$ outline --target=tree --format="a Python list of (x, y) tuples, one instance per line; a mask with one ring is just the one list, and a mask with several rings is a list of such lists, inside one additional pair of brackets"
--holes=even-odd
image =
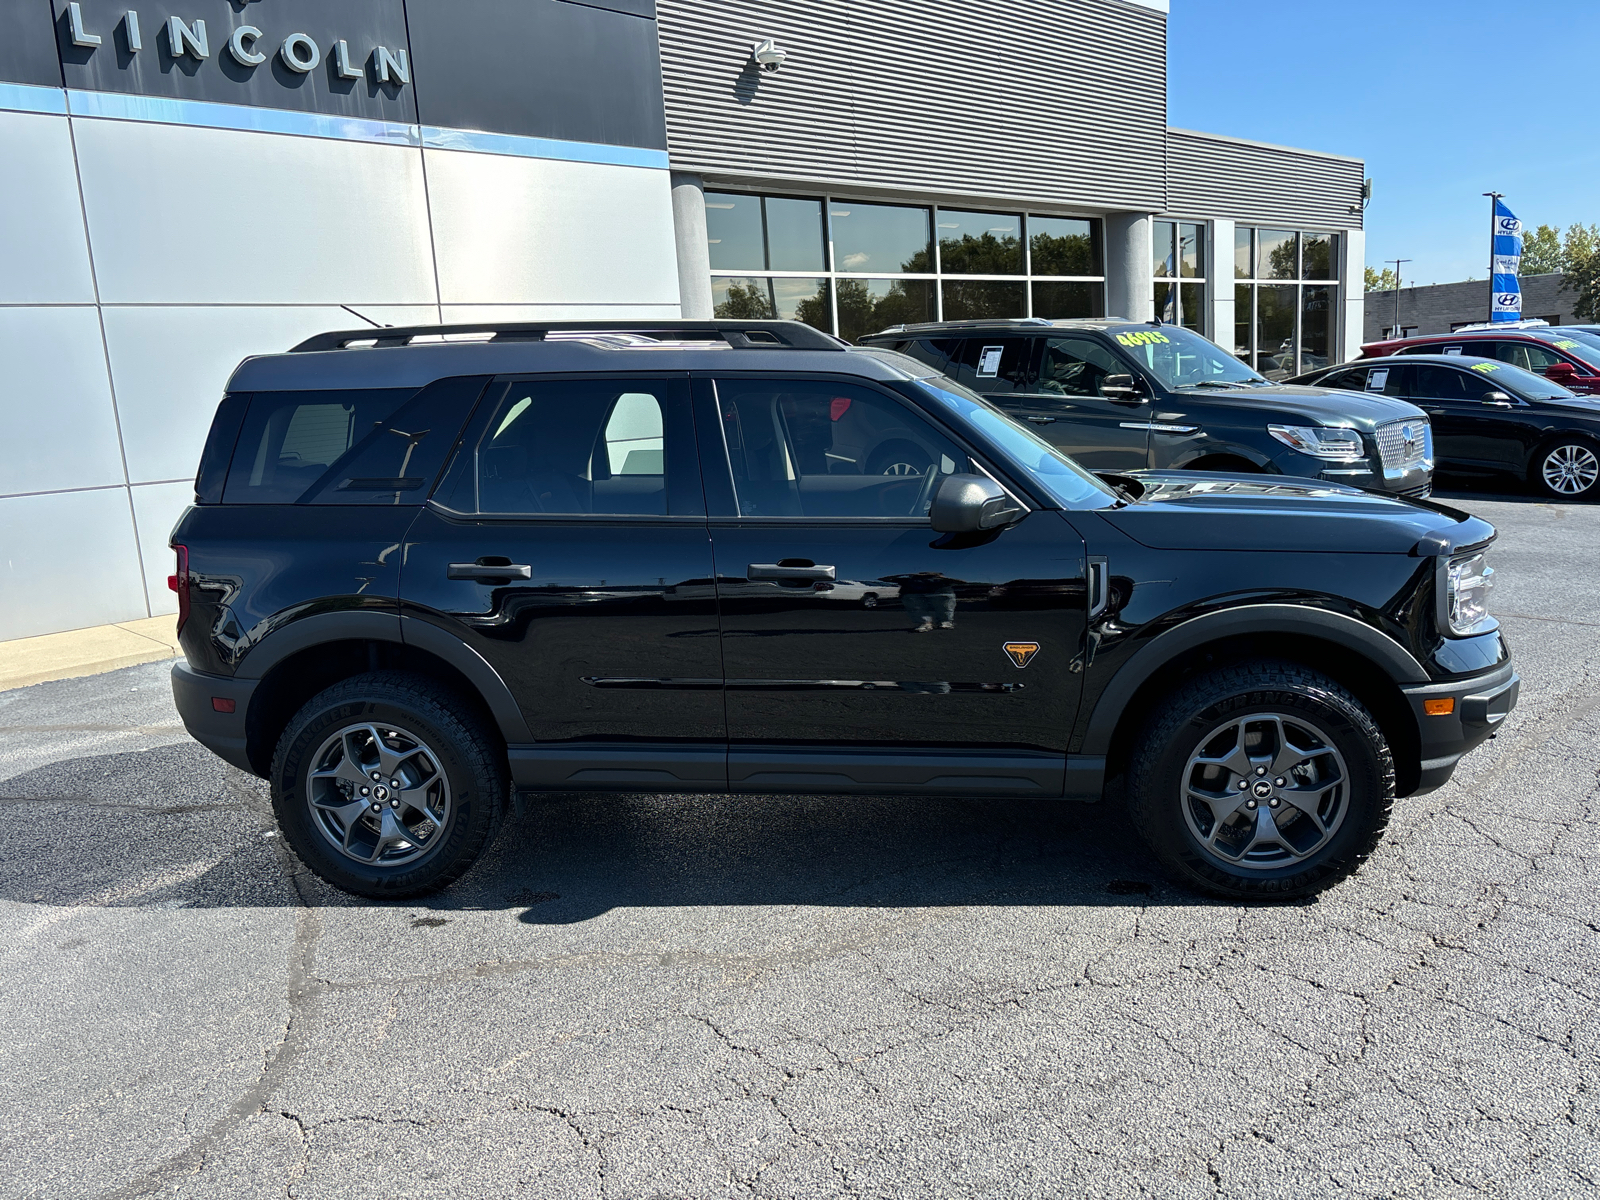
[(1541, 224), (1530, 233), (1525, 233), (1523, 239), (1523, 251), (1520, 268), (1520, 275), (1533, 275), (1560, 272), (1563, 268), (1563, 255), (1559, 230), (1553, 226)]
[(1576, 317), (1583, 320), (1600, 320), (1600, 225), (1576, 223), (1568, 227), (1562, 249), (1562, 270), (1566, 277), (1561, 290), (1575, 292), (1577, 296), (1573, 310)]
[(1397, 273), (1393, 270), (1386, 267), (1379, 272), (1368, 266), (1365, 270), (1365, 291), (1369, 292), (1378, 291), (1391, 291), (1396, 289), (1399, 284)]
[(714, 317), (721, 319), (752, 320), (775, 319), (776, 312), (765, 280), (751, 278), (742, 282), (730, 281), (725, 299), (714, 306)]

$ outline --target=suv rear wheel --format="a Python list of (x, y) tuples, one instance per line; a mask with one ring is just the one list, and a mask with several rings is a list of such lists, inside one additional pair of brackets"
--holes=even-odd
[(280, 737), (271, 770), (272, 799), (279, 826), (292, 849), (313, 872), (342, 890), (377, 899), (404, 899), (440, 889), (459, 878), (491, 842), (503, 817), (507, 794), (506, 774), (493, 740), (454, 695), (427, 678), (399, 672), (376, 672), (349, 679), (325, 690), (301, 708)]
[(1161, 703), (1136, 747), (1130, 771), (1130, 813), (1140, 835), (1180, 882), (1231, 899), (1292, 898), (1314, 894), (1349, 874), (1369, 855), (1386, 824), (1395, 797), (1392, 755), (1377, 723), (1353, 695), (1323, 675), (1292, 662), (1254, 662), (1221, 669), (1189, 682)]

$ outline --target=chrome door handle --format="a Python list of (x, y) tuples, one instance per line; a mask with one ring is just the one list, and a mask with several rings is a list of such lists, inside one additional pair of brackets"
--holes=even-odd
[(503, 563), (499, 564), (480, 562), (473, 563), (453, 563), (448, 565), (447, 578), (455, 580), (494, 581), (498, 580), (531, 579), (531, 566), (526, 564)]
[(748, 564), (747, 569), (747, 578), (751, 580), (824, 580), (831, 581), (836, 578), (836, 568), (831, 565), (791, 566), (780, 564)]
[(1043, 425), (1056, 422), (1057, 418), (1044, 416), (1030, 416), (1025, 418), (1028, 422)]

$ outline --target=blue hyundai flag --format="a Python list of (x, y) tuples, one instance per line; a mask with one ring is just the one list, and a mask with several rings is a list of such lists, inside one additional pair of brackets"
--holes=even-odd
[(1491, 307), (1491, 320), (1495, 322), (1520, 320), (1522, 311), (1522, 302), (1518, 277), (1522, 252), (1522, 225), (1519, 219), (1497, 198), (1494, 202), (1494, 228), (1492, 254), (1493, 265)]

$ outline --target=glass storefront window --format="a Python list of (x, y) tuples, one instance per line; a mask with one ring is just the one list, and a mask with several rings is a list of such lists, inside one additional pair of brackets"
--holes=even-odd
[(1022, 219), (1019, 215), (953, 211), (940, 208), (936, 213), (941, 273), (972, 275), (1023, 274)]
[(1236, 278), (1245, 279), (1254, 278), (1252, 247), (1253, 229), (1245, 227), (1235, 227), (1234, 272)]
[(1205, 234), (1203, 226), (1195, 223), (1183, 223), (1178, 225), (1178, 256), (1179, 272), (1183, 278), (1200, 278), (1204, 276), (1205, 248)]
[(822, 218), (822, 204), (821, 200), (768, 197), (764, 199), (768, 256), (767, 269), (777, 271), (823, 271), (827, 269)]
[(828, 331), (832, 324), (827, 281), (823, 278), (713, 276), (712, 281), (714, 317), (722, 319), (768, 320), (773, 319), (798, 320)]
[(1102, 273), (1100, 247), (1098, 243), (1099, 222), (1079, 219), (1029, 216), (1027, 220), (1031, 261), (1030, 268), (1033, 276), (1097, 276)]
[(1254, 288), (1247, 284), (1236, 284), (1235, 289), (1235, 305), (1234, 354), (1254, 366), (1254, 359), (1252, 351), (1253, 340), (1251, 334), (1253, 323), (1253, 309)]
[(1301, 339), (1299, 373), (1329, 365), (1332, 360), (1329, 354), (1336, 343), (1336, 307), (1334, 301), (1336, 288), (1325, 286), (1307, 286), (1302, 289)]
[(1281, 380), (1296, 374), (1296, 312), (1298, 287), (1291, 285), (1261, 285), (1256, 288), (1257, 319), (1256, 326), (1257, 370), (1269, 380)]
[(963, 320), (1023, 317), (1026, 312), (1025, 284), (993, 281), (960, 281), (946, 280), (942, 285), (943, 312), (945, 320)]
[(1036, 282), (1032, 283), (1033, 316), (1053, 320), (1096, 317), (1104, 314), (1103, 284), (1097, 282), (1057, 281), (1053, 282)]
[(1292, 231), (1257, 229), (1258, 278), (1271, 279), (1298, 279), (1298, 234)]
[(852, 342), (863, 336), (880, 331), (892, 325), (932, 321), (936, 319), (934, 285), (932, 280), (876, 279), (840, 279), (836, 281), (839, 325), (838, 336)]
[(1178, 285), (1180, 293), (1181, 325), (1198, 333), (1204, 334), (1204, 284), (1184, 282)]
[(1177, 275), (1175, 261), (1175, 246), (1176, 228), (1175, 223), (1168, 221), (1154, 221), (1152, 231), (1152, 264), (1154, 277), (1167, 278)]
[(934, 269), (931, 242), (931, 212), (928, 208), (880, 205), (835, 200), (828, 208), (834, 248), (834, 270), (842, 272), (932, 274)]
[(1335, 236), (1328, 234), (1307, 233), (1302, 235), (1302, 278), (1319, 280), (1336, 278)]
[(707, 192), (705, 196), (707, 229), (711, 268), (715, 270), (762, 270), (766, 268), (761, 205), (761, 197), (736, 194)]

